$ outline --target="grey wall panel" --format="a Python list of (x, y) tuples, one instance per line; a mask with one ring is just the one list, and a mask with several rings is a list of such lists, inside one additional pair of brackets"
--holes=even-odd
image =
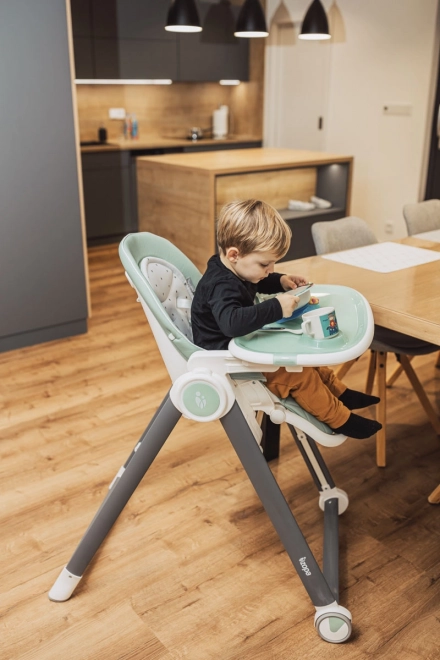
[(87, 317), (86, 295), (72, 101), (65, 0), (15, 0), (0, 3), (0, 143), (2, 147), (0, 168), (0, 337), (23, 333), (83, 320)]

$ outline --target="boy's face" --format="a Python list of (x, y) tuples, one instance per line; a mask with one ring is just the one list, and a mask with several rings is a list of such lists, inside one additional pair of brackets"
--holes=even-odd
[(277, 256), (275, 253), (266, 251), (255, 251), (242, 257), (236, 248), (229, 248), (226, 252), (226, 257), (231, 265), (233, 271), (242, 279), (253, 283), (257, 283), (268, 276), (270, 273), (274, 272), (274, 266), (277, 260)]

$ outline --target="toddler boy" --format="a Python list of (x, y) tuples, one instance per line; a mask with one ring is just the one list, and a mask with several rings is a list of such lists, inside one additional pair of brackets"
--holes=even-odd
[[(290, 243), (292, 231), (276, 210), (266, 203), (256, 199), (229, 203), (221, 210), (217, 226), (217, 241), (220, 253), (210, 258), (206, 271), (197, 287), (191, 309), (192, 327), (195, 344), (209, 350), (226, 350), (231, 338), (242, 336), (291, 315), (299, 301), (298, 297), (286, 292), (307, 283), (303, 276), (274, 273), (274, 264), (287, 253)], [(328, 367), (305, 367), (302, 372), (287, 372), (284, 367), (275, 372), (265, 373), (268, 389), (280, 398), (291, 396), (308, 412), (327, 424), (336, 432), (358, 439), (367, 438), (382, 428), (380, 423), (354, 414), (351, 410), (365, 407), (378, 402), (380, 398), (348, 389)], [(275, 297), (254, 305), (256, 293), (279, 293)]]

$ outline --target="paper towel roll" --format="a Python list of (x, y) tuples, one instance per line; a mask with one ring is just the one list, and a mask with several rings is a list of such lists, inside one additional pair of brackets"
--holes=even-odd
[(223, 105), (213, 112), (213, 135), (214, 139), (223, 139), (227, 137), (228, 131), (228, 106)]

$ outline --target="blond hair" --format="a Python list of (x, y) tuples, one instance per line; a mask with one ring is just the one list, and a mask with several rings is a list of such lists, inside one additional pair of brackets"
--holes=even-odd
[(230, 246), (237, 248), (242, 256), (258, 251), (274, 252), (278, 259), (284, 256), (289, 248), (291, 237), (291, 231), (288, 225), (274, 208), (265, 202), (251, 199), (243, 201), (235, 201), (227, 204), (221, 209), (217, 224), (217, 244), (224, 254)]

